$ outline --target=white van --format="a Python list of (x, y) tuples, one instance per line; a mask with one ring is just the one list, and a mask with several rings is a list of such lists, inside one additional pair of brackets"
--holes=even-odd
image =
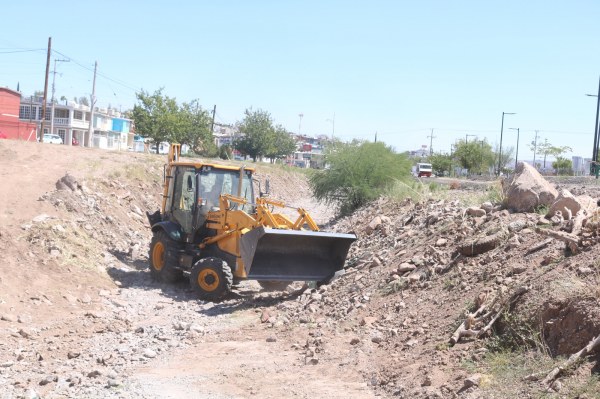
[(432, 165), (428, 163), (417, 163), (416, 172), (417, 176), (420, 177), (431, 177), (432, 175)]

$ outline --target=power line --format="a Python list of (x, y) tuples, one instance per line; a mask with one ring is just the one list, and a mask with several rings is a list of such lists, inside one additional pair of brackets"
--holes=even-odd
[(39, 49), (22, 49), (18, 50), (4, 51), (1, 49), (0, 50), (0, 54), (10, 54), (15, 53), (34, 52), (39, 52), (47, 50), (42, 48), (41, 48)]

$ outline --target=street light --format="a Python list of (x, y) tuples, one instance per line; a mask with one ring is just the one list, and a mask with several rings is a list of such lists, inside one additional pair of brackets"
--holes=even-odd
[(515, 160), (515, 172), (516, 174), (516, 170), (518, 161), (518, 154), (519, 142), (519, 138), (520, 128), (508, 128), (511, 130), (516, 130), (517, 132), (517, 142)]
[(503, 132), (503, 128), (504, 116), (507, 115), (513, 115), (517, 113), (502, 112), (502, 116), (501, 133), (499, 149), (498, 169), (497, 174), (498, 175), (499, 175), (501, 171), (502, 155), (502, 146)]
[(304, 115), (302, 114), (304, 113), (301, 113), (297, 116), (299, 116), (299, 129), (298, 133), (300, 136), (301, 132), (301, 122)]
[(594, 131), (594, 138), (593, 153), (592, 158), (591, 171), (592, 175), (595, 171), (595, 162), (597, 162), (598, 154), (598, 143), (600, 132), (598, 127), (598, 123), (600, 110), (600, 78), (599, 80), (598, 95), (586, 94), (586, 96), (593, 97), (597, 97), (597, 108), (595, 124)]
[(472, 135), (466, 134), (465, 137), (465, 144), (468, 144), (468, 137), (477, 137), (476, 135)]

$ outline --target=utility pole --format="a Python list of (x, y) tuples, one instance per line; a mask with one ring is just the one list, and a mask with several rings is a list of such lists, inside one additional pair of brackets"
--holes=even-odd
[[(52, 134), (54, 131), (54, 116), (55, 110), (54, 112), (55, 106), (55, 85), (56, 67), (56, 63), (59, 62), (67, 62), (70, 60), (66, 59), (55, 59), (54, 62), (53, 78), (52, 85), (51, 111), (51, 120), (50, 133)], [(69, 143), (63, 143), (66, 144), (71, 144)]]
[(44, 92), (42, 106), (42, 118), (41, 123), (40, 142), (44, 143), (43, 142), (44, 129), (46, 113), (47, 93), (48, 88), (49, 70), (50, 66), (51, 44), (51, 37), (49, 37), (48, 42), (47, 58), (45, 78)]
[(433, 153), (432, 144), (433, 138), (437, 138), (433, 135), (434, 129), (435, 128), (431, 128), (431, 135), (426, 137), (430, 138), (430, 155), (434, 154)]
[(212, 114), (211, 129), (211, 136), (214, 132), (215, 115), (216, 113), (216, 103), (213, 108)]
[(377, 132), (376, 130), (374, 141), (374, 143), (377, 143)]
[(94, 114), (95, 102), (96, 104), (95, 89), (96, 82), (97, 66), (98, 64), (96, 60), (95, 64), (93, 80), (93, 84), (92, 93), (90, 97), (91, 102), (90, 107), (91, 108), (90, 112), (90, 116), (88, 132), (87, 139), (83, 146), (92, 147), (93, 125)]
[(534, 155), (533, 160), (534, 168), (536, 168), (537, 170), (536, 161), (535, 163), (536, 159), (537, 141), (538, 135), (539, 130), (535, 130), (534, 147)]
[(301, 135), (301, 124), (303, 116), (304, 116), (303, 113), (301, 113), (297, 116), (299, 116), (299, 126), (298, 135)]

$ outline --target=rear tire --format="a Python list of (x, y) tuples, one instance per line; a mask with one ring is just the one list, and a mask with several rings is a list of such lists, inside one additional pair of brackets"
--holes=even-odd
[(209, 257), (197, 261), (192, 268), (190, 276), (190, 284), (198, 296), (203, 299), (213, 301), (221, 299), (231, 292), (233, 280), (233, 275), (230, 268), (226, 262), (219, 258), (213, 257)]
[(169, 251), (175, 247), (175, 242), (169, 238), (166, 232), (160, 229), (159, 231), (155, 232), (151, 242), (149, 254), (149, 264), (151, 273), (154, 279), (158, 281), (170, 283), (176, 282), (182, 278), (183, 272), (175, 267), (175, 261), (168, 256)]

